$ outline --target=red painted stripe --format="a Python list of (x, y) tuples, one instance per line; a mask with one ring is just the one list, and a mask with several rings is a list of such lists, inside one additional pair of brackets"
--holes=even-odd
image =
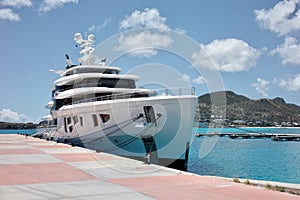
[(256, 187), (233, 183), (225, 180), (207, 177), (203, 177), (187, 175), (178, 175), (176, 176), (161, 176), (151, 177), (133, 178), (129, 178), (109, 180), (109, 182), (122, 185), (133, 189), (145, 194), (153, 197), (157, 199), (201, 199), (220, 200), (218, 199), (227, 200), (239, 199), (248, 200), (264, 200), (268, 199), (277, 200), (283, 200), (300, 199), (300, 198), (295, 198), (295, 196), (268, 190)]
[(65, 163), (48, 163), (44, 164), (22, 164), (4, 165), (0, 165), (0, 170), (1, 174), (0, 179), (0, 185), (10, 185), (27, 184), (44, 183), (57, 182), (80, 181), (94, 180), (98, 180), (98, 179), (72, 166)]
[(39, 149), (42, 148), (71, 148), (71, 146), (65, 145), (61, 145), (57, 144), (59, 145), (33, 145), (34, 147)]
[(41, 151), (36, 149), (27, 149), (23, 148), (25, 149), (0, 149), (0, 155), (3, 154), (43, 154), (45, 153)]

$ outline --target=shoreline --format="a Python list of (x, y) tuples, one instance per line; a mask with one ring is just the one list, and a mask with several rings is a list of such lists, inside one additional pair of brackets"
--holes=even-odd
[[(255, 187), (260, 187), (281, 192), (288, 193), (294, 195), (300, 196), (300, 183), (291, 183), (274, 181), (262, 180), (249, 179), (232, 177), (233, 178), (224, 177), (220, 176), (202, 175), (191, 172), (178, 170), (176, 169), (168, 168), (168, 170), (180, 173), (180, 174), (184, 174), (194, 176), (211, 178), (215, 178), (241, 184), (249, 185)], [(284, 189), (284, 191), (280, 191), (272, 188), (275, 188)], [(160, 166), (156, 167), (166, 168), (168, 167)]]
[(236, 129), (242, 128), (240, 129), (247, 128), (263, 128), (278, 129), (300, 129), (300, 127), (276, 127), (274, 126), (266, 127), (252, 126), (254, 127), (250, 126), (252, 127), (248, 126), (242, 126), (230, 127), (226, 126), (226, 127), (193, 127), (196, 128), (206, 128), (204, 129), (214, 128), (218, 129), (219, 128), (219, 129), (228, 128), (238, 128)]
[[(275, 181), (259, 180), (250, 179), (236, 178), (223, 178), (226, 180), (230, 180), (234, 182), (238, 182), (237, 181), (242, 184), (251, 185), (261, 187), (272, 190), (289, 193), (300, 196), (300, 184), (294, 183), (279, 182)], [(222, 178), (221, 176), (220, 178)]]

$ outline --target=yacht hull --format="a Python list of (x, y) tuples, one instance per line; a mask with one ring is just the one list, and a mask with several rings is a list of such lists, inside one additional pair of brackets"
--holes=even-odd
[(189, 147), (197, 99), (195, 96), (189, 95), (184, 96), (164, 96), (100, 101), (76, 104), (63, 107), (59, 110), (53, 111), (52, 115), (58, 120), (57, 130), (48, 135), (49, 139), (53, 139), (59, 141), (95, 150), (99, 152), (105, 152), (136, 159), (177, 169), (186, 170), (188, 158)]

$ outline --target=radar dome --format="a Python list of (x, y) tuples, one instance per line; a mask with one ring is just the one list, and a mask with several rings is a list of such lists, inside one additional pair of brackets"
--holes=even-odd
[(95, 40), (95, 35), (91, 34), (88, 36), (88, 41), (90, 42), (94, 42)]
[(74, 40), (77, 42), (81, 42), (82, 40), (82, 34), (80, 33), (76, 33), (74, 36)]

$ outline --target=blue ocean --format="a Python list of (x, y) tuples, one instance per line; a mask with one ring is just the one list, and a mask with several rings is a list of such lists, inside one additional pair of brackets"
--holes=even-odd
[[(207, 175), (234, 178), (232, 177), (245, 178), (259, 180), (265, 180), (300, 184), (300, 141), (274, 141), (269, 138), (257, 139), (231, 139), (227, 136), (223, 137), (213, 136), (215, 137), (201, 137), (193, 137), (190, 150), (188, 166), (188, 171), (194, 173), (202, 175)], [(195, 128), (193, 131), (194, 134), (199, 133), (211, 133), (215, 132), (230, 133), (270, 133), (293, 134), (300, 134), (300, 128), (250, 128), (225, 128), (221, 129), (215, 128)], [(35, 130), (29, 129), (31, 130), (0, 130), (0, 134), (8, 133), (13, 134), (17, 133), (30, 134), (35, 133)]]
[[(228, 137), (221, 137), (215, 136), (213, 137), (194, 137), (191, 145), (188, 166), (188, 171), (196, 174), (226, 177), (231, 178), (233, 177), (244, 178), (259, 180), (265, 180), (300, 184), (300, 141), (274, 141), (269, 138), (259, 139), (232, 139)], [(300, 134), (300, 128), (225, 128), (221, 129), (213, 128), (199, 128), (194, 129), (194, 133), (210, 133), (214, 132), (233, 133), (265, 133)]]
[(12, 129), (6, 130), (0, 129), (0, 134), (31, 134), (29, 135), (36, 133), (36, 130), (34, 129)]

